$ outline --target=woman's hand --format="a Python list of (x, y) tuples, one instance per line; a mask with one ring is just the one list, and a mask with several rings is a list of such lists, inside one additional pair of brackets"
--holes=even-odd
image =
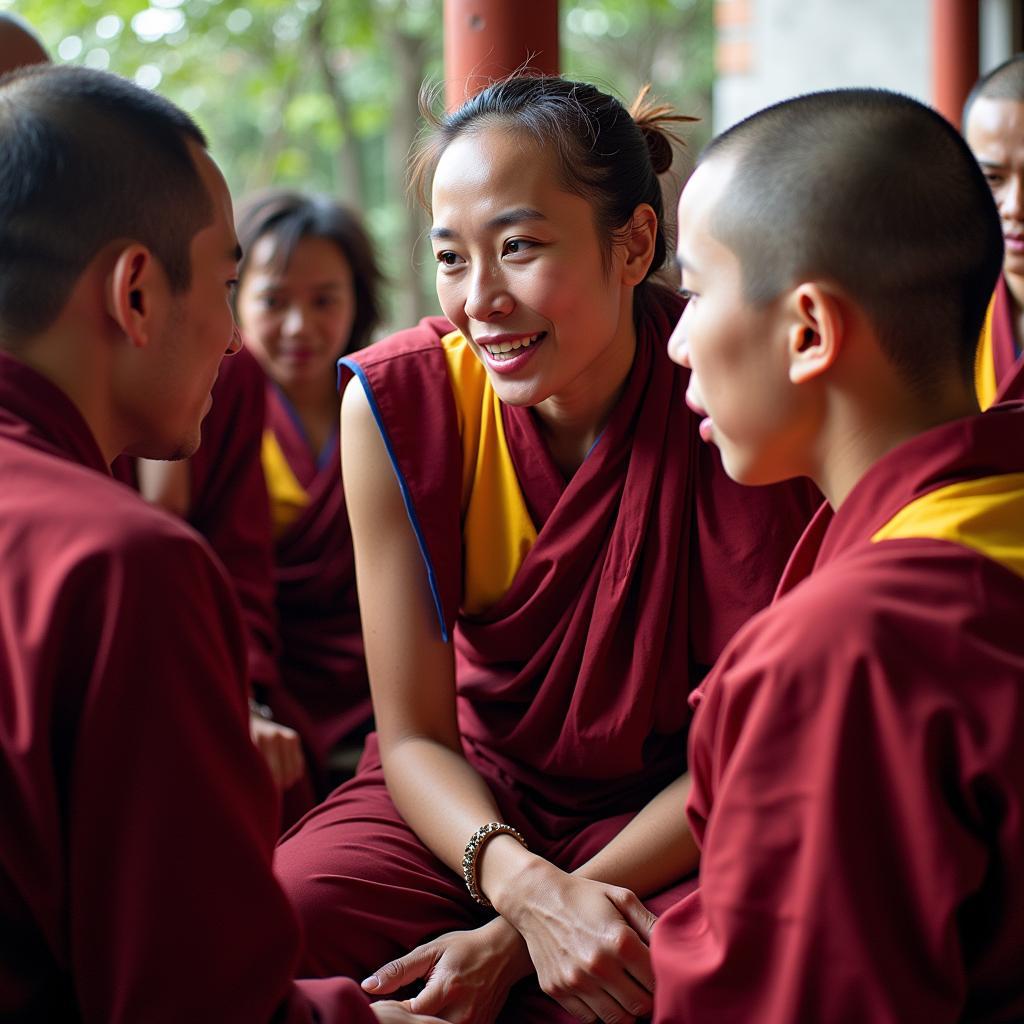
[(301, 778), (305, 770), (305, 764), (300, 738), (294, 730), (251, 712), (250, 717), (250, 730), (252, 741), (263, 756), (278, 787), (282, 791), (287, 789)]
[(417, 1015), (409, 1009), (407, 1002), (387, 1001), (372, 1004), (371, 1009), (381, 1024), (446, 1024), (443, 1020), (434, 1017)]
[(389, 994), (421, 978), (426, 979), (426, 985), (416, 997), (404, 1003), (415, 1013), (436, 1015), (453, 1024), (491, 1024), (498, 1016), (514, 983), (532, 972), (531, 961), (522, 938), (512, 926), (499, 917), (474, 930), (450, 932), (420, 946), (404, 956), (383, 966), (362, 983), (364, 990), (373, 995)]
[(580, 1021), (624, 1024), (651, 1013), (654, 980), (648, 944), (655, 918), (630, 890), (569, 874), (538, 858), (519, 874), (497, 907), (525, 939), (541, 988)]

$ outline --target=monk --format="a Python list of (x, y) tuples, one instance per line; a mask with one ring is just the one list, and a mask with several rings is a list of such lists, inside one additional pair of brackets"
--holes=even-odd
[(0, 768), (0, 1019), (31, 1022), (332, 1021), (361, 1023), (416, 1020), (400, 1003), (373, 1007), (349, 980), (292, 983), (301, 945), (297, 922), (270, 869), (276, 822), (269, 774), (247, 736), (245, 647), (236, 599), (209, 549), (192, 530), (111, 479), (108, 465), (121, 452), (152, 458), (183, 458), (194, 452), (222, 356), (240, 346), (229, 303), (240, 257), (226, 185), (193, 121), (167, 101), (110, 74), (69, 66), (25, 69), (0, 79), (0, 453), (4, 482), (0, 495)]
[(964, 108), (962, 122), (966, 138), (983, 171), (999, 210), (1005, 246), (1003, 268), (988, 310), (978, 348), (975, 369), (976, 390), (982, 409), (1005, 398), (1024, 399), (1024, 359), (1021, 354), (1024, 337), (1024, 54), (1018, 54), (982, 77), (970, 93)]
[(659, 1024), (985, 1022), (1024, 1020), (1024, 512), (1024, 404), (1007, 402), (979, 415), (971, 378), (976, 342), (1003, 256), (999, 217), (971, 151), (948, 122), (916, 101), (884, 91), (848, 90), (803, 96), (755, 114), (711, 143), (680, 200), (678, 255), (689, 303), (668, 347), (673, 359), (692, 369), (686, 397), (733, 480), (758, 486), (807, 473), (828, 499), (796, 547), (772, 605), (737, 634), (699, 690), (689, 749), (693, 783), (686, 813), (702, 852), (698, 890), (663, 916), (654, 929), (655, 1019)]

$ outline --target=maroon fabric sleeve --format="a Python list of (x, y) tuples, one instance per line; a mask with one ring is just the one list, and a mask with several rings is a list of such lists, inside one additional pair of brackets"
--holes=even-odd
[[(69, 966), (74, 976), (83, 1020), (168, 1022), (195, 1019), (245, 1022), (267, 1020), (282, 1000), (296, 1001), (291, 979), (300, 945), (296, 921), (270, 870), (271, 849), (277, 825), (272, 784), (248, 736), (240, 635), (228, 589), (194, 542), (159, 539), (128, 544), (120, 557), (85, 570), (76, 582), (83, 594), (105, 594), (92, 635), (98, 639), (90, 684), (80, 718), (70, 780), (68, 831)], [(289, 1019), (310, 1019), (295, 1009)], [(160, 580), (159, 597), (154, 597), (153, 580)]]
[[(911, 542), (899, 565), (877, 547), (800, 587), (752, 624), (709, 681), (692, 730), (690, 820), (702, 847), (699, 891), (662, 917), (652, 939), (657, 1024), (820, 1021), (885, 1023), (1018, 1020), (1024, 1013), (1019, 951), (1024, 950), (1024, 891), (1018, 867), (1024, 854), (1024, 750), (1016, 739), (1024, 728), (1020, 695), (1024, 650), (1017, 641), (1024, 583), (974, 553), (938, 542)], [(977, 600), (983, 594), (986, 613), (979, 620)]]

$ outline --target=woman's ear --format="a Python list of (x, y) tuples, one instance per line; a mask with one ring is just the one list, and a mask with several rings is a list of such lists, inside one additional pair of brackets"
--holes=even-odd
[(817, 282), (806, 282), (796, 287), (791, 294), (794, 315), (788, 334), (789, 379), (795, 384), (803, 383), (822, 375), (833, 366), (841, 351), (845, 337), (846, 319), (842, 298)]
[(624, 246), (623, 283), (634, 286), (638, 285), (645, 279), (653, 259), (658, 225), (657, 217), (653, 209), (649, 204), (644, 203), (637, 206), (628, 225), (622, 230), (622, 242)]
[(147, 344), (154, 332), (154, 318), (162, 304), (161, 299), (166, 289), (163, 272), (151, 250), (139, 243), (132, 243), (120, 250), (106, 280), (106, 311), (134, 347), (141, 347)]

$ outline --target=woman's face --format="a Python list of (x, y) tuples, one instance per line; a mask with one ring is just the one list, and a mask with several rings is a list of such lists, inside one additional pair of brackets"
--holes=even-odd
[(238, 290), (237, 305), (238, 319), (246, 344), (269, 375), (284, 390), (334, 378), (336, 361), (348, 346), (355, 315), (354, 287), (351, 267), (337, 245), (328, 239), (310, 236), (300, 239), (285, 269), (276, 271), (271, 264), (275, 240), (267, 234), (256, 241)]
[(622, 382), (631, 364), (636, 342), (632, 318), (632, 288), (622, 284), (623, 246), (615, 245), (607, 258), (596, 228), (594, 207), (585, 199), (565, 191), (559, 182), (553, 157), (520, 133), (496, 126), (466, 133), (450, 144), (440, 158), (433, 182), (431, 242), (437, 263), (437, 292), (443, 312), (464, 335), (485, 367), (499, 397), (510, 404), (535, 406), (551, 398), (607, 394)]

